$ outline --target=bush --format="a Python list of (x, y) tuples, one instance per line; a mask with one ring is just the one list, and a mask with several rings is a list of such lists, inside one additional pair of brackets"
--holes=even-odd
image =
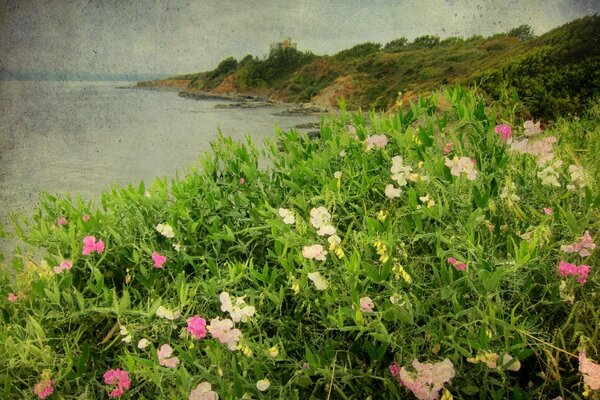
[[(52, 387), (54, 398), (106, 398), (107, 394), (129, 398), (188, 398), (192, 390), (215, 390), (221, 398), (305, 399), (312, 398), (393, 399), (411, 397), (424, 377), (412, 377), (411, 365), (435, 371), (436, 393), (443, 387), (457, 398), (577, 398), (585, 388), (579, 370), (595, 365), (585, 359), (600, 360), (598, 313), (599, 292), (598, 254), (582, 236), (588, 230), (595, 239), (600, 231), (597, 156), (583, 156), (589, 143), (572, 139), (598, 127), (598, 120), (566, 122), (537, 136), (560, 135), (551, 152), (534, 138), (525, 140), (522, 122), (513, 120), (515, 104), (491, 105), (476, 93), (457, 87), (417, 100), (395, 114), (347, 114), (342, 105), (341, 116), (323, 119), (319, 140), (309, 140), (295, 130), (277, 133), (278, 144), (268, 142), (265, 152), (270, 161), (268, 169), (258, 169), (260, 152), (249, 140), (245, 145), (220, 136), (196, 168), (174, 181), (156, 180), (152, 186), (117, 188), (103, 194), (100, 210), (82, 201), (46, 195), (31, 219), (21, 219), (16, 228), (23, 241), (45, 251), (42, 259), (26, 254), (13, 259), (17, 279), (5, 273), (0, 279), (0, 352), (3, 364), (0, 382), (1, 398), (30, 398)], [(514, 143), (509, 146), (495, 130), (498, 123), (511, 124)], [(559, 271), (561, 259), (575, 265)], [(552, 156), (565, 162), (544, 165)], [(543, 183), (556, 175), (558, 186)]]

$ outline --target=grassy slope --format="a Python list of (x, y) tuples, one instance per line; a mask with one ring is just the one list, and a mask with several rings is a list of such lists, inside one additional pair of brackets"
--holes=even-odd
[(400, 91), (405, 99), (447, 83), (478, 83), (497, 98), (500, 85), (505, 83), (514, 88), (536, 116), (550, 117), (559, 112), (578, 112), (600, 87), (600, 74), (597, 67), (600, 63), (599, 39), (600, 35), (600, 16), (589, 16), (559, 27), (539, 37), (522, 42), (513, 37), (497, 35), (489, 38), (474, 38), (456, 43), (439, 44), (431, 48), (416, 48), (410, 45), (397, 52), (387, 53), (381, 50), (364, 55), (352, 55), (352, 48), (331, 56), (308, 56), (294, 68), (289, 68), (274, 80), (254, 80), (247, 78), (253, 65), (255, 69), (266, 68), (268, 59), (239, 64), (235, 71), (219, 75), (212, 71), (181, 76), (175, 78), (191, 80), (188, 90), (214, 90), (224, 92), (241, 92), (268, 95), (279, 100), (297, 102), (313, 102), (335, 106), (338, 99), (343, 97), (350, 108), (368, 108), (386, 109), (394, 105)]

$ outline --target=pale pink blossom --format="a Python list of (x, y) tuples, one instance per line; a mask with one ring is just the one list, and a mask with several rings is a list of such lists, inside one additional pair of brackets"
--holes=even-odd
[(500, 135), (501, 135), (504, 140), (506, 141), (510, 139), (512, 130), (511, 126), (507, 124), (500, 124), (495, 127), (495, 132)]
[(35, 385), (33, 389), (33, 391), (40, 399), (44, 399), (52, 394), (54, 390), (52, 384), (53, 384), (52, 380), (46, 379), (48, 380), (42, 380)]
[(541, 126), (540, 125), (540, 121), (539, 121), (534, 124), (533, 120), (527, 120), (523, 125), (524, 131), (525, 129), (525, 134), (526, 136), (530, 136), (538, 134), (542, 132)]
[(232, 301), (228, 292), (222, 292), (219, 297), (221, 304), (221, 311), (229, 313), (233, 322), (247, 322), (251, 316), (255, 314), (255, 307), (246, 304), (243, 297), (234, 298)]
[(331, 216), (325, 207), (320, 207), (311, 209), (310, 214), (311, 216), (310, 221), (314, 228), (318, 230), (317, 233), (320, 236), (329, 236), (335, 234), (336, 231), (334, 226), (331, 223)]
[(387, 145), (388, 141), (388, 140), (387, 136), (383, 134), (378, 134), (380, 135), (371, 135), (367, 137), (366, 136), (365, 143), (368, 149), (377, 148), (383, 148)]
[(567, 253), (579, 253), (580, 257), (585, 257), (589, 256), (596, 246), (593, 242), (593, 240), (588, 230), (586, 230), (584, 234), (579, 241), (569, 245), (565, 245), (561, 246), (561, 250)]
[(152, 255), (152, 258), (154, 263), (154, 267), (158, 269), (162, 269), (163, 267), (163, 265), (166, 261), (166, 256), (160, 255), (158, 252), (154, 251)]
[(579, 353), (579, 370), (583, 376), (585, 384), (593, 390), (600, 390), (600, 365), (592, 361), (586, 357), (586, 351), (584, 350)]
[(187, 330), (194, 338), (199, 339), (205, 338), (207, 334), (206, 327), (206, 321), (204, 318), (200, 318), (197, 314), (187, 320)]
[(463, 271), (467, 269), (467, 265), (464, 263), (459, 261), (452, 257), (449, 257), (447, 261), (449, 263), (454, 266), (456, 270), (461, 271)]
[(59, 264), (61, 265), (56, 266), (53, 268), (54, 272), (58, 274), (65, 270), (70, 270), (72, 267), (72, 262), (69, 260), (64, 260)]
[(245, 178), (241, 177), (239, 180), (239, 185), (244, 185), (245, 183)]
[(18, 296), (14, 294), (16, 293), (10, 292), (8, 295), (8, 301), (13, 302), (15, 302), (18, 298)]
[(95, 251), (100, 254), (104, 251), (105, 247), (104, 243), (102, 240), (98, 240), (98, 242), (96, 242), (96, 238), (93, 236), (86, 236), (83, 240), (84, 246), (82, 250), (82, 254), (84, 255), (88, 255)]
[(65, 217), (61, 217), (57, 219), (57, 225), (62, 226), (67, 224), (67, 219)]
[(326, 259), (326, 255), (329, 253), (325, 250), (324, 250), (323, 246), (319, 244), (315, 244), (311, 246), (304, 246), (303, 249), (302, 253), (303, 257), (307, 258), (308, 259), (313, 259), (321, 261), (325, 261)]
[(448, 359), (443, 360), (442, 362), (421, 364), (417, 359), (414, 359), (411, 364), (413, 368), (416, 372), (410, 372), (403, 367), (400, 369), (399, 377), (401, 384), (410, 390), (420, 400), (435, 400), (439, 398), (439, 392), (443, 387), (445, 383), (450, 381), (455, 375), (455, 371), (452, 362)]
[(203, 382), (198, 384), (196, 388), (192, 390), (189, 396), (188, 400), (218, 400), (219, 397), (217, 393), (213, 391), (210, 382)]
[(89, 221), (90, 218), (89, 215), (85, 214), (82, 215), (82, 220), (85, 222)]
[(444, 155), (448, 155), (451, 151), (452, 152), (454, 146), (453, 142), (450, 142), (446, 143), (443, 149), (443, 153)]
[(222, 320), (218, 317), (212, 319), (210, 323), (207, 327), (208, 332), (210, 333), (213, 338), (217, 339), (221, 343), (226, 345), (229, 350), (233, 351), (236, 349), (238, 341), (240, 340), (241, 332), (239, 329), (234, 329), (234, 324), (232, 320), (228, 319), (224, 319)]
[(543, 212), (547, 215), (553, 215), (553, 209), (551, 208), (543, 208)]
[(176, 357), (171, 357), (173, 350), (169, 344), (163, 344), (157, 352), (158, 359), (160, 365), (168, 368), (175, 368), (179, 363), (179, 359)]
[(366, 296), (368, 297), (363, 297), (359, 300), (361, 311), (366, 312), (373, 312), (374, 310), (374, 305), (373, 301), (370, 297)]
[(475, 180), (477, 176), (477, 172), (474, 161), (467, 157), (461, 157), (455, 156), (451, 159), (445, 156), (445, 165), (450, 168), (452, 176), (459, 176), (462, 174), (466, 175), (467, 179), (471, 180)]

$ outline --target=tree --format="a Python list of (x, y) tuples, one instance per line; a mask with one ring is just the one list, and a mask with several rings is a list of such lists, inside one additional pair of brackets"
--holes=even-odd
[(407, 47), (408, 43), (408, 39), (404, 37), (401, 37), (392, 41), (391, 41), (384, 46), (383, 51), (388, 53), (392, 53), (397, 52)]
[(425, 36), (420, 36), (414, 39), (414, 40), (411, 45), (411, 46), (419, 48), (431, 48), (439, 44), (441, 39), (437, 36), (427, 35), (423, 35)]
[(534, 37), (533, 31), (531, 27), (531, 26), (524, 24), (514, 28), (507, 32), (507, 36), (514, 37), (516, 37), (519, 41), (523, 41), (528, 40)]

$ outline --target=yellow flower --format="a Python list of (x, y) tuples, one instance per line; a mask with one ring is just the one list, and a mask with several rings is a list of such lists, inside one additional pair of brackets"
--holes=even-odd
[(387, 217), (387, 213), (384, 210), (380, 210), (376, 215), (377, 219), (381, 222), (384, 223)]
[(300, 288), (299, 283), (295, 280), (294, 280), (291, 286), (291, 289), (294, 293), (296, 295), (300, 292)]
[(396, 261), (392, 269), (392, 270), (395, 274), (397, 280), (398, 279), (402, 278), (406, 283), (410, 284), (412, 283), (412, 279), (411, 277), (402, 266), (401, 264)]
[(241, 343), (239, 344), (238, 344), (236, 348), (242, 352), (246, 357), (251, 357), (253, 354), (252, 350), (246, 345), (245, 345)]
[(440, 400), (452, 400), (453, 398), (452, 394), (446, 389), (444, 389), (444, 391)]
[(279, 354), (279, 352), (278, 345), (276, 344), (268, 350), (268, 353), (269, 357), (274, 358), (276, 358)]

